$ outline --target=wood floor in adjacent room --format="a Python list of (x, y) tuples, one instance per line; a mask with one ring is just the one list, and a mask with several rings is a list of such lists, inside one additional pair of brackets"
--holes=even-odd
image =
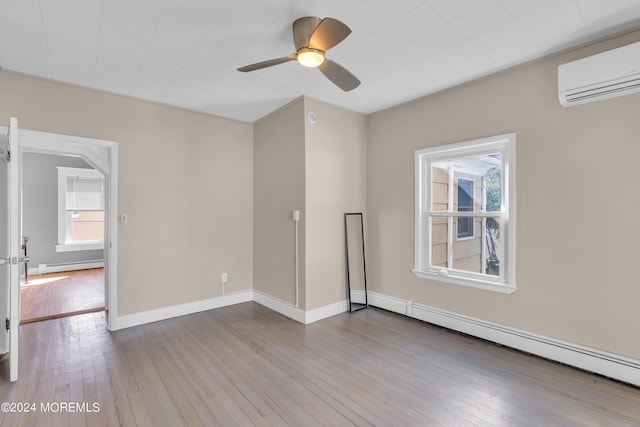
[[(92, 313), (20, 326), (20, 380), (7, 384), (7, 360), (1, 362), (0, 402), (35, 403), (35, 413), (0, 413), (1, 426), (27, 425), (182, 426), (218, 425), (227, 426), (276, 425), (305, 426), (323, 425), (468, 426), (640, 426), (640, 389), (371, 307), (353, 314), (346, 313), (305, 326), (251, 302), (108, 333), (105, 327), (105, 312)], [(99, 405), (99, 412), (41, 411), (41, 404), (76, 402)]]
[(105, 288), (104, 283), (104, 268), (91, 269), (34, 275), (30, 275), (27, 283), (21, 282), (21, 323), (27, 323), (67, 316), (84, 312), (99, 311), (104, 309)]

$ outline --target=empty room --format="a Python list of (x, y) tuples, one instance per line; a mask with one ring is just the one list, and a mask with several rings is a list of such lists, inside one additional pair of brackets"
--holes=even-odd
[(0, 7), (0, 310), (6, 331), (0, 334), (0, 425), (209, 426), (325, 425), (462, 426), (640, 426), (640, 288), (636, 264), (640, 258), (640, 227), (634, 227), (640, 208), (640, 109), (640, 2), (633, 0), (326, 0), (134, 0), (6, 0)]

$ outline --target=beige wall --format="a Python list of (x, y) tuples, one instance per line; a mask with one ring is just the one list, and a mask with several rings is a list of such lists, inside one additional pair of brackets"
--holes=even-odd
[[(368, 246), (371, 290), (509, 326), (640, 359), (640, 335), (635, 332), (640, 319), (637, 265), (640, 254), (640, 228), (635, 225), (640, 207), (640, 192), (633, 188), (640, 180), (640, 119), (640, 94), (568, 108), (560, 107), (557, 97), (557, 65), (640, 40), (638, 32), (518, 67), (370, 116), (368, 158)], [(517, 290), (512, 296), (416, 278), (412, 273), (414, 240), (414, 150), (510, 132), (517, 132)]]
[(118, 316), (220, 296), (222, 292), (218, 274), (223, 271), (230, 273), (226, 293), (252, 288), (253, 194), (253, 142), (252, 125), (91, 90), (0, 71), (0, 121), (7, 124), (9, 117), (18, 117), (20, 128), (118, 141), (119, 163), (118, 211), (129, 215), (129, 223), (118, 227)]
[[(299, 308), (306, 311), (346, 300), (346, 288), (344, 262), (344, 237), (343, 214), (347, 211), (365, 211), (366, 150), (366, 120), (363, 115), (307, 98), (300, 98), (255, 123), (255, 178), (254, 263), (255, 289), (291, 304), (295, 304), (295, 280), (294, 223), (291, 217), (293, 209), (300, 209), (301, 219), (299, 226)], [(318, 117), (317, 123), (311, 125), (305, 117), (312, 110)]]
[(302, 215), (299, 227), (299, 297), (300, 307), (304, 308), (305, 216), (305, 154), (304, 99), (300, 98), (258, 121), (254, 125), (254, 187), (255, 191), (254, 204), (254, 265), (255, 289), (290, 304), (295, 304), (295, 224), (292, 219), (292, 211), (298, 209)]
[[(306, 120), (306, 232), (306, 309), (310, 310), (341, 301), (346, 299), (345, 253), (343, 216), (345, 212), (364, 212), (366, 207), (366, 149), (367, 137), (365, 116), (315, 100), (305, 98), (305, 115), (313, 110), (317, 116), (317, 123), (311, 124)], [(368, 218), (365, 213), (365, 227)]]

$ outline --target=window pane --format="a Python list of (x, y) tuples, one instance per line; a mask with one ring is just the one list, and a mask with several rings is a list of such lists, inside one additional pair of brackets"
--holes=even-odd
[[(484, 176), (485, 197), (485, 211), (490, 212), (498, 212), (501, 210), (502, 198), (502, 169), (500, 163), (489, 168)], [(497, 155), (499, 160), (500, 156), (501, 155)]]
[(458, 194), (457, 201), (458, 199), (458, 211), (463, 212), (469, 212), (474, 210), (474, 181), (469, 179), (459, 178), (458, 181), (458, 186), (457, 190)]
[(103, 183), (103, 179), (76, 177), (67, 177), (66, 210), (104, 210)]
[[(481, 211), (496, 212), (501, 210), (502, 196), (502, 165), (500, 152), (440, 161), (431, 162), (431, 211)], [(456, 206), (449, 206), (450, 199)], [(464, 192), (458, 191), (461, 185)]]
[(437, 163), (433, 163), (431, 168), (432, 176), (431, 178), (432, 182), (432, 211), (445, 211), (449, 209), (448, 206), (449, 196), (448, 192), (449, 180), (448, 170), (446, 166), (442, 161)]
[(500, 275), (501, 264), (502, 260), (502, 247), (500, 231), (501, 227), (501, 222), (499, 218), (486, 218), (485, 223), (484, 232), (485, 258), (484, 262), (485, 274), (489, 275), (498, 276)]
[[(446, 268), (499, 277), (502, 252), (500, 237), (500, 218), (446, 217), (431, 217), (432, 221), (431, 268)], [(460, 220), (471, 223), (477, 232), (473, 237), (461, 240), (455, 238)], [(453, 227), (452, 238), (449, 234), (449, 226)]]
[(71, 242), (94, 241), (102, 241), (104, 238), (104, 211), (68, 211), (67, 214), (70, 218), (70, 230), (69, 234)]
[(435, 267), (448, 268), (448, 242), (449, 238), (448, 233), (449, 225), (449, 219), (445, 217), (433, 217), (431, 230), (432, 236), (431, 265)]
[[(475, 181), (470, 179), (458, 178), (458, 182), (456, 190), (457, 194), (457, 212), (470, 212), (474, 211), (475, 203)], [(474, 222), (473, 218), (458, 218), (457, 223), (457, 238), (464, 238), (473, 237), (474, 233)]]
[[(483, 268), (482, 255), (482, 241), (480, 233), (473, 235), (473, 229), (474, 225), (479, 231), (482, 226), (482, 218), (464, 218), (458, 218), (458, 225), (462, 223), (471, 228), (470, 238), (462, 240), (454, 240), (452, 243), (452, 268), (468, 272), (481, 273)], [(457, 234), (460, 235), (460, 229)]]

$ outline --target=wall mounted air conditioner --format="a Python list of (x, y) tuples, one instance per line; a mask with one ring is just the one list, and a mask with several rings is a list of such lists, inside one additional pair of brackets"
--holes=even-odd
[(559, 99), (562, 106), (567, 107), (614, 97), (640, 92), (640, 42), (638, 42), (568, 63), (560, 65), (558, 69), (558, 85)]

